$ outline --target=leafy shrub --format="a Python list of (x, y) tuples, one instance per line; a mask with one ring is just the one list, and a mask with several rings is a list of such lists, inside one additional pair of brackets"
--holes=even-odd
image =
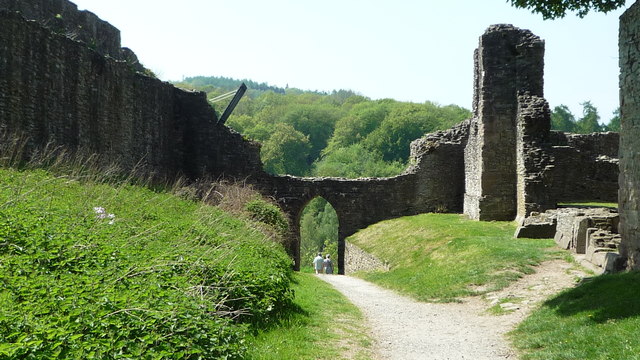
[(281, 233), (288, 231), (288, 223), (285, 216), (279, 207), (264, 200), (260, 199), (256, 199), (246, 203), (246, 209), (250, 214), (254, 220), (262, 222), (273, 227)]

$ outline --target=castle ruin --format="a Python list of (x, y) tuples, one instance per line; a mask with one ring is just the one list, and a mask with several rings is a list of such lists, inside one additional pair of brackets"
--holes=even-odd
[(274, 176), (263, 171), (259, 155), (260, 146), (218, 122), (203, 93), (185, 91), (147, 75), (132, 51), (120, 48), (119, 31), (88, 11), (80, 11), (68, 0), (0, 0), (0, 133), (29, 135), (28, 148), (34, 149), (50, 142), (72, 149), (97, 153), (129, 170), (142, 165), (158, 178), (185, 176), (192, 180), (223, 177), (242, 179), (266, 195), (274, 198), (290, 218), (291, 232), (287, 246), (298, 270), (300, 264), (299, 223), (302, 210), (315, 197), (322, 196), (334, 207), (339, 219), (338, 259), (339, 273), (344, 273), (346, 237), (371, 224), (390, 218), (436, 211), (463, 212), (472, 218), (482, 220), (513, 220), (555, 207), (558, 202), (588, 200), (616, 201), (617, 193), (617, 165), (618, 133), (576, 135), (549, 131), (549, 110), (542, 93), (544, 42), (529, 31), (506, 25), (492, 25), (481, 37), (475, 60), (474, 117), (448, 130), (426, 135), (411, 144), (412, 165), (403, 174), (389, 178), (351, 179)]

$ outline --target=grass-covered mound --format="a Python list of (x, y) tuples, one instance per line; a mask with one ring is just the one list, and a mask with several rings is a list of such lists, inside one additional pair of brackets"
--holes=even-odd
[(586, 282), (575, 288), (567, 290), (546, 302), (523, 322), (518, 327), (511, 335), (512, 340), (516, 346), (524, 352), (522, 359), (582, 359), (623, 360), (640, 359), (640, 339), (637, 335), (640, 331), (640, 302), (638, 298), (640, 291), (640, 272), (631, 272), (612, 275), (603, 275)]
[(362, 273), (357, 275), (367, 280), (412, 296), (422, 301), (452, 301), (459, 297), (477, 294), (502, 288), (523, 275), (532, 271), (533, 266), (554, 254), (548, 250), (555, 245), (552, 239), (514, 239), (515, 222), (483, 222), (468, 220), (464, 216), (455, 214), (424, 214), (380, 222), (356, 233), (347, 240), (389, 264), (391, 271)]
[(116, 186), (75, 180), (41, 171), (0, 170), (0, 359), (100, 358), (191, 359), (236, 358), (245, 353), (245, 337), (251, 324), (266, 322), (292, 303), (291, 262), (280, 246), (269, 240), (247, 222), (233, 217), (214, 207), (126, 184)]

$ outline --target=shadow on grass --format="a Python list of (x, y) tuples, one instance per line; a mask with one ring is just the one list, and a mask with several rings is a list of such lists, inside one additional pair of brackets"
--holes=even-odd
[(604, 275), (593, 278), (573, 289), (566, 291), (544, 303), (543, 306), (551, 308), (560, 316), (570, 316), (584, 312), (590, 313), (593, 321), (600, 323), (613, 319), (622, 319), (640, 316), (640, 272), (619, 273), (621, 274)]

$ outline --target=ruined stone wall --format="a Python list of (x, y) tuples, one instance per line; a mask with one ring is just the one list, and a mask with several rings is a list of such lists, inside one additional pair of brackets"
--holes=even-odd
[[(464, 195), (465, 164), (464, 153), (469, 136), (469, 130), (470, 120), (466, 120), (448, 130), (427, 134), (411, 143), (410, 167), (404, 173), (409, 174), (416, 174), (416, 188), (415, 201), (420, 203), (419, 208), (428, 208), (438, 212), (462, 212)], [(432, 209), (434, 203), (436, 208)]]
[(465, 152), (466, 177), (465, 182), (464, 211), (470, 218), (482, 220), (513, 220), (516, 215), (516, 128), (517, 100), (518, 94), (526, 93), (543, 97), (543, 70), (544, 42), (527, 30), (522, 30), (510, 25), (492, 25), (480, 38), (479, 46), (475, 54), (474, 118), (471, 124), (469, 140)]
[[(197, 178), (209, 173), (243, 176), (261, 170), (258, 145), (247, 142), (224, 126), (216, 126), (216, 118), (203, 93), (184, 92), (169, 84), (140, 74), (128, 62), (104, 56), (85, 43), (69, 37), (64, 33), (53, 32), (40, 21), (27, 21), (21, 13), (0, 9), (0, 130), (5, 133), (21, 133), (30, 137), (29, 147), (34, 148), (49, 142), (66, 146), (72, 150), (81, 149), (102, 155), (105, 160), (115, 162), (125, 169), (131, 169), (143, 163), (154, 175), (164, 177), (184, 174), (192, 178)], [(97, 36), (116, 37), (118, 44), (112, 44), (113, 39), (104, 39), (104, 52), (110, 52), (119, 46), (119, 34), (115, 28), (94, 18), (93, 14), (80, 12), (75, 16), (80, 19), (91, 19)], [(52, 13), (51, 9), (25, 6), (39, 16)], [(52, 12), (61, 11), (66, 18), (74, 18), (73, 7), (63, 7)], [(52, 1), (51, 4), (71, 4), (64, 1)], [(28, 2), (19, 1), (14, 4), (24, 5)]]
[(533, 212), (542, 212), (556, 207), (557, 203), (562, 202), (597, 201), (612, 202), (617, 201), (618, 178), (618, 150), (619, 134), (614, 132), (585, 134), (573, 134), (550, 130), (550, 119), (548, 103), (542, 98), (525, 95), (519, 97), (518, 129), (517, 144), (518, 167), (517, 200), (518, 205), (517, 220), (521, 220)]
[(550, 122), (550, 112), (548, 103), (544, 98), (522, 94), (518, 99), (519, 106), (517, 120), (517, 144), (516, 148), (517, 158), (517, 215), (516, 220), (521, 221), (533, 212), (542, 212), (548, 209), (555, 208), (556, 204), (551, 195), (551, 189), (554, 185), (552, 174), (554, 167), (554, 159), (549, 142)]
[(622, 236), (621, 251), (621, 256), (627, 260), (627, 268), (640, 270), (640, 128), (640, 68), (637, 63), (640, 58), (640, 5), (637, 1), (620, 17), (619, 48), (619, 62), (621, 70), (620, 80), (621, 96), (620, 168), (619, 187), (620, 232)]
[(6, 9), (13, 12), (19, 12), (27, 19), (36, 21), (56, 33), (64, 35), (74, 40), (81, 41), (101, 54), (119, 60), (125, 60), (135, 66), (137, 70), (143, 70), (142, 66), (138, 64), (137, 58), (133, 52), (126, 48), (121, 48), (120, 41), (120, 31), (110, 24), (89, 11), (79, 11), (76, 5), (66, 0), (0, 0), (0, 9)]
[(553, 185), (551, 197), (557, 202), (594, 201), (616, 202), (618, 194), (618, 150), (619, 134), (611, 132), (606, 133), (574, 134), (552, 131), (550, 138), (554, 159)]
[(366, 252), (355, 245), (347, 242), (345, 245), (345, 274), (351, 274), (360, 271), (389, 271), (389, 265), (372, 255)]

